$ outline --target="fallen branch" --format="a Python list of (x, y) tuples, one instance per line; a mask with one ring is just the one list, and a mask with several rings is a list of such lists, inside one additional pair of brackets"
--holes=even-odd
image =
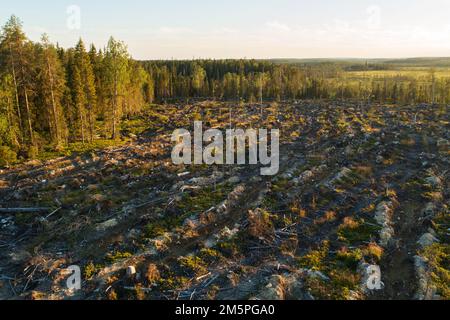
[(275, 248), (277, 247), (271, 246), (261, 246), (257, 247), (253, 247), (247, 248), (250, 250), (270, 250)]
[(17, 297), (17, 293), (11, 281), (12, 280), (8, 280), (9, 285), (15, 297), (16, 295)]
[(202, 286), (203, 289), (205, 289), (215, 281), (219, 276), (218, 274), (214, 276), (210, 279), (203, 285)]
[(146, 288), (134, 287), (130, 287), (126, 286), (122, 288), (125, 290), (130, 291), (135, 291), (139, 290), (145, 293), (149, 293), (153, 291), (153, 289), (151, 288)]
[(52, 216), (62, 209), (61, 207), (57, 209), (52, 212), (43, 219), (47, 220)]
[(199, 281), (211, 275), (211, 272), (210, 272), (206, 274), (198, 277), (197, 276), (196, 281)]
[(0, 208), (0, 213), (6, 214), (25, 213), (40, 213), (49, 212), (53, 209), (51, 208)]
[(295, 236), (299, 235), (295, 232), (287, 232), (283, 231), (279, 230), (281, 231), (276, 231), (274, 232), (278, 235), (287, 236)]

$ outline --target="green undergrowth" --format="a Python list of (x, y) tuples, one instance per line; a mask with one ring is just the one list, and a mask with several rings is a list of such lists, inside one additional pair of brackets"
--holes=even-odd
[(164, 233), (173, 231), (181, 226), (184, 221), (192, 215), (204, 212), (224, 201), (232, 190), (232, 186), (225, 184), (214, 187), (208, 187), (200, 190), (196, 190), (191, 194), (184, 194), (182, 200), (177, 204), (178, 212), (177, 214), (172, 213), (165, 216), (164, 217), (147, 224), (144, 229), (146, 238), (155, 238), (163, 235)]
[(448, 300), (450, 299), (450, 246), (447, 242), (447, 244), (434, 244), (426, 248), (419, 254), (424, 257), (428, 262), (429, 270), (432, 283), (436, 286), (437, 292), (443, 299)]
[(321, 272), (322, 276), (308, 276), (306, 280), (306, 285), (312, 295), (317, 299), (336, 300), (346, 300), (350, 298), (351, 292), (357, 290), (361, 279), (357, 271), (357, 266), (363, 255), (360, 251), (341, 251), (336, 254), (330, 251), (330, 241), (323, 241), (317, 249), (312, 250), (298, 259), (299, 266), (317, 272)]
[(343, 242), (347, 244), (356, 244), (370, 241), (371, 240), (376, 237), (381, 228), (382, 227), (378, 226), (374, 220), (367, 221), (364, 219), (355, 219), (348, 218), (342, 223), (338, 230), (338, 239)]
[(49, 148), (45, 148), (38, 154), (37, 159), (44, 161), (49, 160), (60, 157), (68, 157), (78, 155), (83, 155), (87, 154), (107, 148), (112, 147), (117, 147), (121, 146), (125, 144), (130, 141), (127, 139), (120, 139), (116, 140), (106, 139), (101, 140), (95, 140), (91, 142), (82, 143), (82, 142), (69, 143), (63, 150), (57, 151)]

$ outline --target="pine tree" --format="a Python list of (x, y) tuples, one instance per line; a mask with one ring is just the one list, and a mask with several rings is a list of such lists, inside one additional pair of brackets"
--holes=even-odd
[(32, 80), (34, 80), (34, 73), (30, 64), (32, 60), (33, 50), (33, 46), (29, 42), (22, 29), (22, 22), (16, 16), (12, 16), (2, 29), (0, 45), (2, 60), (6, 64), (6, 68), (12, 77), (14, 85), (16, 111), (19, 119), (19, 124), (22, 138), (22, 142), (25, 142), (24, 129), (26, 126), (28, 135), (28, 146), (34, 146), (34, 135), (33, 131), (30, 95), (31, 91)]
[(66, 142), (66, 135), (65, 130), (66, 126), (62, 108), (62, 98), (66, 89), (65, 80), (65, 73), (62, 64), (58, 57), (57, 50), (49, 41), (48, 37), (45, 34), (42, 38), (42, 42), (40, 56), (40, 90), (44, 97), (43, 101), (45, 105), (45, 110), (48, 115), (49, 123), (49, 129), (52, 141), (58, 150)]
[(76, 107), (78, 115), (79, 125), (82, 141), (85, 142), (87, 138), (86, 133), (88, 134), (89, 140), (91, 143), (93, 141), (95, 133), (95, 110), (97, 102), (95, 78), (90, 56), (86, 51), (83, 41), (80, 39), (75, 49), (75, 52), (73, 66), (73, 90), (75, 107)]
[(14, 110), (14, 94), (15, 96), (13, 81), (11, 75), (4, 75), (0, 80), (0, 146), (6, 146), (11, 148), (15, 148), (20, 146), (18, 139), (19, 132), (18, 123)]
[(204, 69), (199, 65), (198, 64), (194, 64), (192, 76), (192, 88), (194, 89), (195, 93), (197, 96), (201, 96), (201, 91), (204, 85), (204, 84), (206, 77), (206, 73)]

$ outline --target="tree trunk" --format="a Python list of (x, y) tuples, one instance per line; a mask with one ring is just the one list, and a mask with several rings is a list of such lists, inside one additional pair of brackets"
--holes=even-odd
[(262, 106), (263, 102), (263, 81), (261, 78), (260, 89), (260, 103)]
[(32, 124), (31, 117), (31, 112), (29, 102), (28, 94), (26, 86), (24, 88), (24, 93), (26, 106), (27, 116), (28, 129), (30, 134), (30, 141), (32, 146), (34, 146), (34, 137)]
[(116, 129), (117, 123), (117, 98), (118, 94), (117, 81), (117, 77), (116, 75), (114, 82), (114, 87), (113, 106), (113, 125), (112, 132), (113, 130), (112, 138), (114, 141), (117, 137), (117, 127)]
[(34, 145), (34, 137), (32, 124), (31, 115), (31, 110), (29, 100), (27, 87), (26, 83), (26, 79), (24, 67), (23, 58), (21, 49), (21, 47), (19, 51), (20, 59), (21, 73), (23, 90), (24, 90), (25, 103), (27, 115), (27, 123), (30, 136), (30, 142), (33, 147)]
[(15, 92), (16, 105), (17, 109), (17, 113), (19, 120), (19, 125), (20, 133), (21, 143), (23, 143), (23, 134), (22, 119), (20, 107), (19, 96), (17, 80), (13, 55), (12, 49), (12, 45), (10, 44), (11, 65), (12, 69), (14, 86)]
[(85, 132), (84, 123), (84, 119), (82, 107), (81, 105), (79, 108), (80, 123), (81, 125), (80, 129), (81, 128), (82, 143), (84, 144), (85, 142)]
[(53, 88), (54, 82), (53, 75), (51, 71), (49, 58), (47, 56), (47, 63), (50, 81), (51, 100), (52, 102), (53, 119), (54, 123), (55, 135), (56, 144), (59, 145), (60, 143), (60, 135), (59, 131), (57, 107), (56, 106), (54, 91), (54, 86)]
[(94, 124), (93, 117), (92, 106), (90, 105), (89, 104), (88, 109), (89, 124), (90, 138), (90, 143), (93, 143), (94, 139)]
[(7, 96), (7, 115), (8, 123), (10, 127), (12, 132), (12, 136), (13, 142), (16, 146), (20, 146), (20, 144), (18, 140), (17, 139), (17, 133), (16, 129), (14, 125), (13, 104), (12, 100), (10, 96)]
[(436, 82), (434, 77), (433, 76), (432, 85), (432, 104), (435, 104), (435, 89), (436, 85), (435, 87)]

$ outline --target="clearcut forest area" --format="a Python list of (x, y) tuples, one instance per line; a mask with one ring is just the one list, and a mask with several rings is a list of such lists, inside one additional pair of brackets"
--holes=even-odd
[[(329, 299), (450, 299), (449, 136), (450, 58), (347, 60), (239, 60), (139, 61), (132, 59), (124, 43), (111, 38), (106, 48), (98, 49), (80, 40), (73, 49), (64, 49), (44, 38), (39, 43), (28, 40), (19, 19), (14, 16), (3, 26), (0, 37), (0, 299), (136, 299), (140, 300)], [(205, 128), (263, 128), (280, 130), (280, 171), (275, 176), (260, 176), (258, 165), (174, 165), (171, 159), (173, 130), (180, 128), (193, 130), (194, 121), (202, 121)], [(82, 289), (74, 292), (66, 288), (67, 267), (78, 264), (82, 273)], [(380, 265), (382, 290), (367, 289), (367, 265)]]

